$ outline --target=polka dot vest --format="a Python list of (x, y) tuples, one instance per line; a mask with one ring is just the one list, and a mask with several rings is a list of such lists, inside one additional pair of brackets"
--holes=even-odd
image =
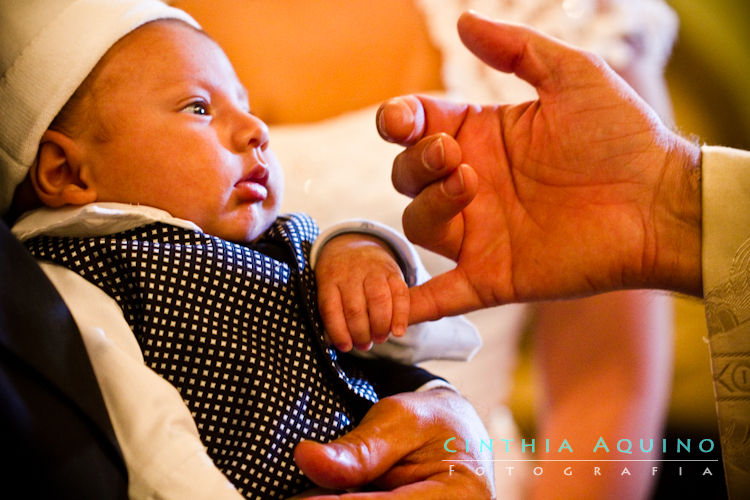
[(82, 238), (41, 236), (26, 241), (27, 248), (38, 258), (64, 265), (92, 282), (117, 301), (136, 336), (147, 364), (178, 389), (194, 418), (209, 455), (235, 486), (248, 498), (284, 498), (309, 488), (312, 484), (297, 469), (292, 458), (294, 446), (302, 439), (329, 441), (347, 432), (377, 398), (372, 385), (358, 374), (344, 372), (338, 364), (336, 351), (325, 345), (317, 308), (314, 278), (308, 260), (311, 244), (317, 234), (317, 226), (304, 214), (279, 218), (259, 244), (247, 247), (194, 231), (158, 222), (113, 235)]

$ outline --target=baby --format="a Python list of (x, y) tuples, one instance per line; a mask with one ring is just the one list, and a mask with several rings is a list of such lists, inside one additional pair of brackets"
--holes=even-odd
[[(266, 124), (251, 114), (247, 94), (222, 50), (186, 16), (170, 8), (167, 15), (151, 16), (113, 43), (42, 134), (30, 172), (16, 189), (11, 213), (25, 213), (13, 229), (36, 258), (69, 269), (103, 292), (91, 310), (116, 302), (149, 367), (176, 387), (189, 409), (212, 461), (246, 497), (282, 498), (312, 486), (293, 464), (292, 451), (301, 439), (331, 440), (349, 431), (379, 397), (419, 387), (436, 378), (419, 369), (383, 360), (356, 359), (342, 352), (383, 342), (391, 331), (396, 337), (405, 333), (408, 316), (408, 280), (415, 264), (390, 232), (365, 224), (318, 241), (316, 225), (305, 215), (278, 216), (283, 183), (280, 168), (270, 148)], [(86, 0), (103, 10), (124, 4), (155, 4), (151, 1), (106, 2)], [(327, 345), (318, 307), (330, 339), (340, 350)], [(131, 475), (130, 445), (122, 445)], [(317, 288), (311, 260), (317, 260)], [(111, 324), (106, 335), (121, 327)]]

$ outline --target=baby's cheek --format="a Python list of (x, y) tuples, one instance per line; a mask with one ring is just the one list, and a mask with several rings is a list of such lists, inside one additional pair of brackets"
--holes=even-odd
[(278, 215), (283, 197), (283, 179), (280, 173), (270, 177), (267, 186), (268, 192), (268, 196), (264, 203), (264, 208), (275, 217)]

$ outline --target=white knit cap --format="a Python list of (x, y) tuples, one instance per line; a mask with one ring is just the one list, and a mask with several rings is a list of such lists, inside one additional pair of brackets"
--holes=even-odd
[(147, 22), (159, 19), (176, 19), (200, 27), (189, 15), (158, 0), (0, 0), (0, 90), (0, 214), (7, 212), (15, 189), (25, 177), (35, 158), (41, 137), (57, 114), (105, 53), (118, 39)]

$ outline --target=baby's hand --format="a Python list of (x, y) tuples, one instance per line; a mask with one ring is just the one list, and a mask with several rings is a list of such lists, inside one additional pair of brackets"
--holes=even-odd
[(399, 265), (385, 243), (374, 237), (355, 233), (338, 236), (325, 244), (321, 251), (315, 270), (318, 285), (319, 309), (331, 342), (340, 350), (344, 352), (351, 350), (352, 346), (362, 350), (370, 349), (373, 342), (383, 343), (391, 332), (398, 337), (405, 333), (409, 314), (409, 292)]

